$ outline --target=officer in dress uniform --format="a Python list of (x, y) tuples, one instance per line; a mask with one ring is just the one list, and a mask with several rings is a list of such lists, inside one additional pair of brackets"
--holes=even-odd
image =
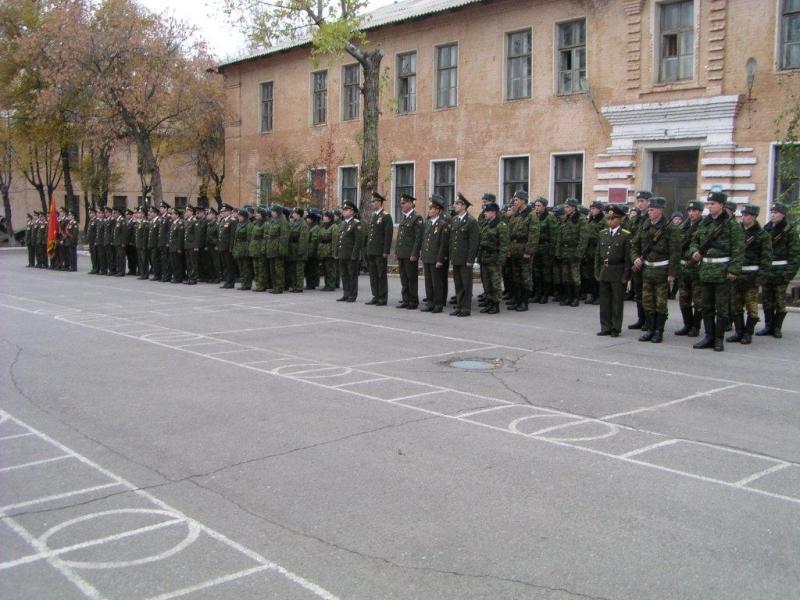
[(366, 257), (369, 274), (372, 297), (366, 304), (380, 306), (386, 306), (388, 297), (388, 285), (387, 262), (391, 247), (393, 232), (393, 221), (391, 216), (383, 210), (384, 196), (373, 190), (370, 204), (372, 212), (368, 221), (365, 242)]
[(430, 197), (429, 201), (421, 251), (425, 285), (426, 304), (420, 309), (425, 312), (441, 313), (447, 300), (447, 291), (449, 256), (449, 225), (443, 214), (446, 207), (444, 198), (440, 194), (435, 194)]
[(185, 213), (186, 217), (184, 224), (184, 252), (186, 267), (186, 279), (184, 283), (188, 285), (196, 285), (199, 275), (199, 252), (201, 245), (201, 234), (198, 228), (198, 219), (196, 215), (197, 208), (192, 205), (187, 205)]
[(153, 204), (148, 207), (147, 232), (147, 252), (149, 260), (150, 272), (154, 281), (160, 281), (162, 273), (162, 267), (160, 250), (158, 245), (159, 239), (158, 239), (161, 220), (158, 210)]
[(621, 204), (610, 204), (606, 209), (606, 218), (607, 228), (599, 231), (594, 259), (594, 276), (598, 284), (601, 329), (596, 335), (616, 337), (620, 335), (623, 319), (625, 290), (631, 275), (631, 232), (620, 225), (627, 212), (626, 206)]
[(358, 294), (358, 273), (360, 258), (360, 253), (364, 242), (361, 223), (355, 216), (357, 212), (357, 206), (352, 201), (345, 201), (342, 206), (342, 218), (337, 244), (337, 254), (339, 259), (343, 296), (336, 301), (355, 302)]
[(233, 289), (235, 285), (235, 260), (233, 256), (234, 236), (234, 232), (237, 222), (237, 218), (234, 212), (234, 207), (227, 203), (223, 203), (219, 221), (219, 240), (218, 245), (222, 270), (223, 285), (219, 287), (226, 289)]
[(454, 203), (455, 215), (450, 222), (450, 240), (449, 257), (453, 270), (453, 276), (456, 295), (456, 308), (450, 314), (451, 316), (468, 317), (471, 313), (473, 272), (473, 265), (476, 259), (479, 243), (479, 229), (476, 220), (469, 214), (468, 209), (471, 204), (468, 199), (459, 192)]
[(206, 219), (205, 242), (204, 241), (205, 254), (207, 262), (207, 281), (210, 283), (219, 284), (222, 276), (220, 256), (219, 237), (219, 228), (218, 211), (211, 206), (207, 211), (205, 219)]
[(167, 202), (162, 201), (159, 206), (159, 210), (161, 217), (158, 233), (158, 245), (161, 258), (161, 282), (169, 282), (172, 278), (173, 268), (170, 251), (170, 233), (172, 226), (172, 218), (169, 212), (171, 207)]
[(403, 193), (400, 199), (400, 207), (401, 213), (398, 223), (395, 253), (398, 260), (401, 285), (401, 301), (395, 308), (413, 310), (419, 307), (418, 283), (419, 279), (419, 260), (424, 232), (424, 225), (422, 217), (415, 212), (415, 198), (409, 194)]

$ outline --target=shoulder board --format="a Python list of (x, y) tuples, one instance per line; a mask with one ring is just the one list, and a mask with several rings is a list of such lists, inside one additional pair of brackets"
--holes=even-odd
[(362, 222), (358, 219), (354, 218), (353, 221), (353, 222), (358, 223)]
[(620, 231), (624, 233), (629, 234), (632, 232), (624, 228), (620, 228), (622, 229)]

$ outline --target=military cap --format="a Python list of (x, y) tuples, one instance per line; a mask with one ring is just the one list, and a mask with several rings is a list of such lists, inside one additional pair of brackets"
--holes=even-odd
[(174, 213), (181, 217), (184, 215), (184, 209), (180, 208), (174, 208)]
[(339, 217), (342, 215), (341, 209), (337, 207), (333, 211), (333, 215)]
[(488, 192), (483, 194), (481, 200), (489, 203), (496, 202), (496, 195)]
[[(103, 207), (102, 210), (105, 211), (111, 212), (113, 210), (111, 206), (107, 205)], [(44, 213), (39, 213), (42, 214)]]
[(746, 204), (742, 209), (742, 214), (748, 214), (757, 217), (760, 213), (760, 206), (752, 204)]
[(457, 193), (457, 198), (455, 202), (460, 202), (464, 204), (467, 207), (471, 206), (471, 202), (460, 192)]
[(269, 210), (275, 212), (280, 213), (284, 210), (283, 209), (279, 204), (275, 203), (269, 207)]
[(638, 199), (640, 198), (648, 200), (653, 197), (653, 194), (649, 191), (645, 190), (641, 190), (637, 192), (636, 197)]
[(495, 202), (488, 202), (484, 207), (484, 211), (498, 212), (499, 211), (499, 207), (497, 203)]
[(519, 198), (523, 200), (523, 201), (527, 203), (529, 198), (528, 194), (526, 191), (522, 190), (518, 190), (514, 193), (513, 198)]
[(687, 206), (687, 210), (697, 210), (702, 211), (704, 208), (704, 203), (700, 201), (696, 200), (695, 201), (691, 201)]
[(727, 195), (722, 192), (710, 192), (707, 197), (706, 202), (716, 202), (724, 205), (727, 201)]
[(282, 207), (282, 209), (281, 209), (285, 217), (289, 217), (291, 213), (291, 210), (287, 207)]
[(612, 213), (618, 216), (624, 216), (627, 214), (628, 210), (626, 205), (617, 203), (611, 203), (606, 206), (605, 211), (607, 213)]
[(292, 213), (296, 213), (297, 214), (301, 217), (303, 217), (305, 213), (304, 209), (301, 207), (295, 206), (291, 211)]
[(258, 206), (257, 209), (258, 214), (264, 218), (268, 217), (268, 211), (266, 207), (262, 206)]
[(737, 203), (730, 200), (725, 201), (725, 208), (730, 211), (734, 212), (736, 211), (738, 207)]
[(327, 217), (332, 220), (334, 217), (334, 212), (329, 210), (324, 210), (322, 213), (322, 217)]
[(564, 204), (560, 204), (553, 207), (553, 211), (556, 216), (559, 216), (563, 214), (565, 210), (565, 206)]
[(197, 213), (196, 212), (196, 207), (190, 204), (187, 204), (185, 208), (185, 210), (189, 211), (193, 214)]
[(443, 197), (439, 194), (432, 194), (429, 199), (429, 203), (437, 207), (441, 210), (445, 210), (445, 201)]
[(321, 215), (318, 211), (314, 210), (311, 210), (306, 213), (306, 217), (318, 222), (320, 220), (321, 216)]
[(671, 216), (671, 220), (674, 220), (675, 218), (679, 218), (683, 221), (685, 217), (684, 214), (680, 211), (674, 211)]
[(231, 205), (227, 203), (223, 203), (222, 206), (222, 210), (225, 210), (232, 211), (236, 209)]
[(666, 206), (666, 200), (664, 197), (656, 196), (650, 196), (648, 204), (648, 208), (657, 208), (664, 209)]
[(386, 198), (383, 195), (376, 191), (371, 191), (372, 200), (376, 200), (381, 202), (385, 202)]
[(357, 206), (351, 201), (347, 200), (342, 203), (342, 209), (348, 208), (354, 211), (357, 210)]
[(605, 204), (601, 201), (593, 201), (590, 205), (591, 208), (595, 208), (601, 210), (601, 211), (605, 209)]
[(578, 211), (581, 212), (579, 213), (585, 216), (589, 214), (589, 208), (585, 206), (582, 205), (578, 207)]
[(407, 193), (402, 193), (400, 197), (400, 201), (416, 202), (416, 198), (411, 195)]
[(159, 205), (160, 208), (164, 208), (168, 209), (171, 208), (170, 204), (165, 201), (161, 201), (161, 202)]
[(247, 218), (249, 215), (248, 211), (246, 209), (242, 208), (237, 211), (237, 215), (240, 216)]
[(216, 208), (212, 207), (210, 207), (206, 210), (209, 212), (213, 213), (214, 215), (218, 215), (219, 213), (219, 212)]
[(251, 205), (248, 204), (243, 207), (249, 214), (249, 215), (253, 215), (255, 211), (255, 208)]
[(535, 199), (534, 203), (540, 203), (547, 208), (548, 204), (548, 200), (545, 198), (541, 196), (540, 196)]
[(577, 208), (579, 204), (578, 200), (574, 198), (568, 198), (564, 203), (565, 205), (570, 206)]
[[(95, 215), (97, 211), (95, 207), (89, 207), (88, 212), (91, 213), (95, 213)], [(28, 213), (28, 217), (31, 217), (30, 213), (29, 215)]]
[(775, 203), (771, 206), (770, 211), (773, 212), (778, 212), (784, 215), (788, 214), (787, 213), (787, 207), (785, 204), (781, 203)]

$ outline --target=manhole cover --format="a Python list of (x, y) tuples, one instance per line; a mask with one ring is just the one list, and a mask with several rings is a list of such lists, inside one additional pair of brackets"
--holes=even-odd
[(460, 359), (448, 362), (447, 364), (452, 367), (466, 370), (485, 371), (497, 369), (502, 367), (503, 363), (502, 359)]

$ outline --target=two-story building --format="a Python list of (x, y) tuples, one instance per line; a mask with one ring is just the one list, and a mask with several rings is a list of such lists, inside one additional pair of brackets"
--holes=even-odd
[[(630, 201), (637, 189), (648, 189), (667, 198), (675, 209), (719, 186), (736, 202), (766, 205), (784, 191), (796, 202), (799, 161), (790, 176), (779, 177), (778, 159), (785, 128), (780, 116), (793, 102), (800, 102), (800, 0), (402, 0), (371, 13), (363, 24), (370, 44), (382, 48), (385, 74), (379, 135), (381, 170), (379, 188), (390, 200), (394, 213), (401, 193), (410, 192), (422, 201), (436, 191), (451, 200), (457, 190), (474, 199), (489, 190), (505, 202), (517, 188), (558, 203), (573, 195), (586, 204), (594, 200)], [(226, 200), (240, 203), (269, 202), (275, 166), (287, 152), (306, 162), (319, 204), (329, 206), (357, 199), (361, 122), (360, 68), (347, 56), (313, 64), (308, 43), (299, 41), (220, 65), (232, 114), (226, 128)]]

